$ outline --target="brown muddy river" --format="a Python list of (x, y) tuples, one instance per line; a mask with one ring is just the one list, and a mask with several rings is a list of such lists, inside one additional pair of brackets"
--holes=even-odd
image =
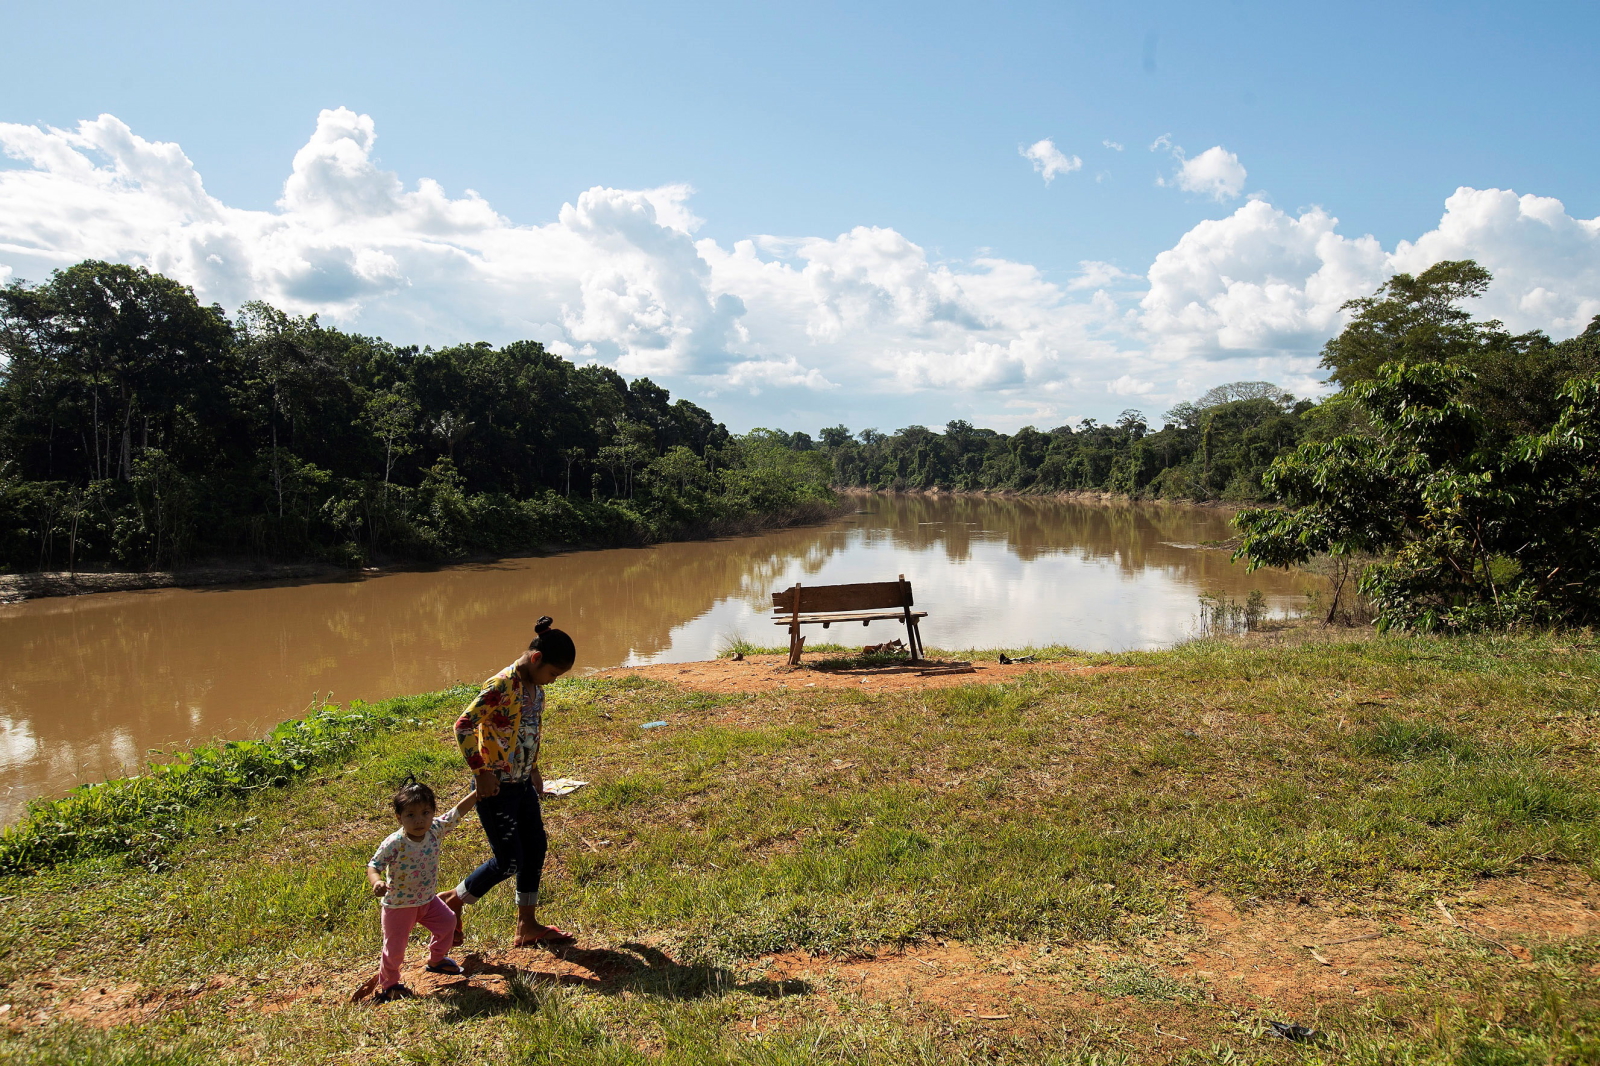
[[(903, 572), (913, 583), (928, 646), (951, 649), (1066, 644), (1087, 650), (1151, 649), (1193, 634), (1201, 591), (1240, 598), (1259, 587), (1275, 610), (1297, 606), (1315, 579), (1278, 570), (1248, 575), (1224, 553), (1196, 545), (1230, 536), (1227, 516), (1214, 510), (1162, 504), (1091, 504), (1050, 500), (874, 496), (859, 498), (861, 511), (830, 524), (745, 538), (566, 554), (326, 582), (112, 593), (0, 606), (0, 823), (16, 819), (30, 798), (127, 772), (158, 751), (212, 738), (253, 736), (302, 711), (316, 697), (375, 699), (480, 681), (519, 655), (539, 614), (550, 614), (579, 644), (579, 669), (711, 658), (732, 635), (771, 645), (784, 639), (768, 619), (771, 592), (791, 585), (888, 580)], [(898, 623), (830, 630), (825, 639), (873, 643), (900, 635)]]

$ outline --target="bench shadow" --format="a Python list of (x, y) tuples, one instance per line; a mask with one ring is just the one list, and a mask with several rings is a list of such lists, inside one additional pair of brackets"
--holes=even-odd
[(732, 971), (720, 966), (680, 963), (655, 947), (627, 942), (616, 949), (569, 946), (547, 948), (551, 956), (587, 970), (591, 976), (475, 959), (467, 961), (467, 978), (486, 974), (504, 978), (506, 992), (473, 985), (468, 978), (440, 987), (437, 994), (450, 1005), (442, 1020), (452, 1022), (514, 1011), (538, 1011), (551, 991), (562, 986), (581, 988), (603, 996), (630, 993), (680, 1001), (737, 992), (768, 999), (812, 993), (813, 986), (800, 979), (738, 981)]

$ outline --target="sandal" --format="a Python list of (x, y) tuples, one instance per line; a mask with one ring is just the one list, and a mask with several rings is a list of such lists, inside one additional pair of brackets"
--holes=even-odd
[(450, 958), (446, 957), (437, 963), (426, 965), (425, 970), (430, 973), (448, 975), (462, 975), (464, 971), (460, 964)]
[(403, 984), (396, 984), (377, 993), (373, 1001), (377, 1003), (386, 1003), (405, 998), (415, 998), (415, 993)]

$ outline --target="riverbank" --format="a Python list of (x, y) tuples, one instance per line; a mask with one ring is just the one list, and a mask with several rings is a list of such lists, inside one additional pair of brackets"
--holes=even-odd
[(1095, 504), (1172, 506), (1201, 508), (1233, 514), (1246, 507), (1260, 506), (1260, 503), (1232, 502), (1214, 499), (1206, 500), (1140, 497), (1106, 491), (1053, 490), (1041, 492), (1012, 489), (953, 489), (939, 486), (923, 489), (877, 489), (858, 486), (834, 486), (832, 490), (844, 496), (859, 497), (878, 495), (892, 495), (937, 497), (964, 497), (1015, 500), (1053, 500)]
[(276, 563), (251, 561), (184, 568), (166, 571), (120, 571), (34, 572), (0, 575), (0, 604), (17, 603), (33, 599), (176, 587), (200, 587), (269, 581), (354, 579), (361, 572), (323, 563)]
[[(37, 571), (0, 575), (0, 605), (44, 598), (180, 587), (203, 587), (271, 582), (355, 580), (378, 573), (437, 569), (444, 566), (537, 557), (576, 551), (605, 550), (619, 545), (551, 543), (528, 552), (500, 555), (470, 553), (446, 560), (425, 561), (403, 558), (383, 558), (376, 565), (353, 568), (318, 562), (277, 562), (259, 559), (221, 560), (206, 564), (160, 571), (126, 571), (87, 569), (76, 571)], [(663, 543), (742, 536), (821, 523), (843, 516), (855, 505), (841, 501), (835, 504), (814, 504), (771, 515), (757, 515), (687, 528)], [(630, 542), (624, 546), (643, 546)]]
[[(1010, 1063), (1588, 1063), (1600, 1053), (1600, 710), (1593, 701), (1600, 651), (1590, 635), (1458, 640), (1387, 638), (1260, 647), (1205, 641), (1166, 651), (1093, 656), (1046, 648), (1039, 668), (993, 683), (875, 692), (868, 686), (706, 692), (637, 670), (563, 681), (550, 688), (545, 772), (592, 783), (545, 806), (553, 842), (545, 916), (579, 935), (579, 947), (559, 954), (509, 947), (511, 898), (503, 891), (468, 910), (465, 978), (435, 979), (407, 967), (419, 999), (379, 1007), (350, 1001), (377, 954), (376, 910), (359, 868), (391, 825), (385, 798), (410, 773), (454, 796), (465, 782), (447, 730), (463, 693), (411, 698), (399, 722), (291, 783), (196, 805), (185, 837), (137, 854), (90, 856), (0, 883), (0, 1063), (115, 1062)], [(443, 877), (451, 882), (481, 857), (482, 833), (472, 824), (446, 839)]]

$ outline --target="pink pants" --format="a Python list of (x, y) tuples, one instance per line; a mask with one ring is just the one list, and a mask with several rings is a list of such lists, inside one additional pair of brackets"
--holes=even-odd
[(399, 983), (409, 937), (414, 926), (420, 923), (431, 932), (429, 965), (436, 964), (445, 958), (451, 945), (457, 920), (455, 913), (436, 895), (426, 904), (414, 907), (381, 907), (383, 943), (379, 979), (380, 991)]

